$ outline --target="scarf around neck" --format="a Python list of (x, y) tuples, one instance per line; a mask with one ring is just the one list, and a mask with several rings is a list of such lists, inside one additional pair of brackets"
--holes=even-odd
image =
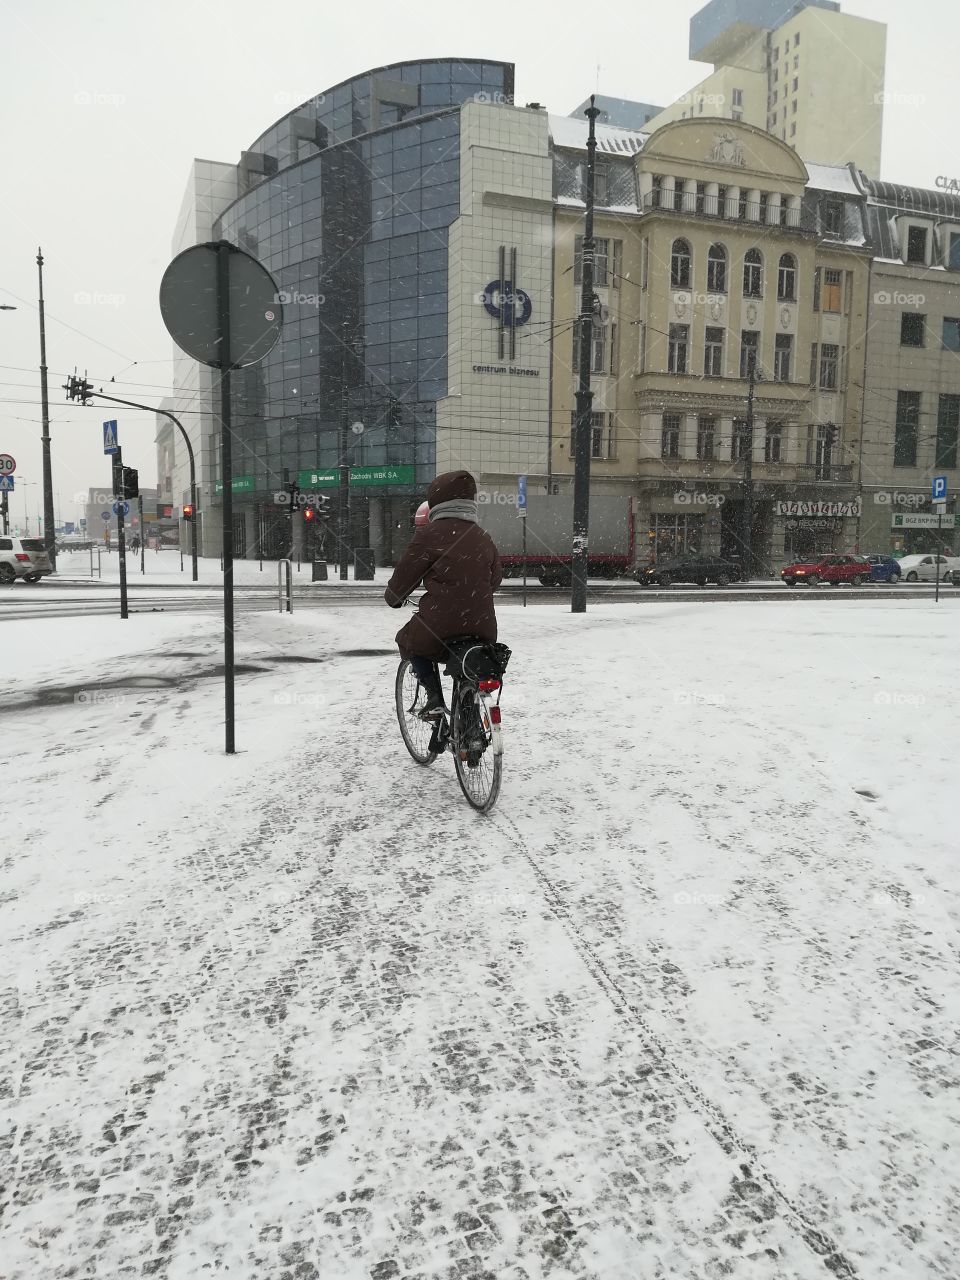
[(476, 500), (462, 499), (455, 499), (440, 503), (430, 508), (428, 517), (431, 522), (438, 519), (460, 519), (476, 523), (478, 522), (478, 505)]

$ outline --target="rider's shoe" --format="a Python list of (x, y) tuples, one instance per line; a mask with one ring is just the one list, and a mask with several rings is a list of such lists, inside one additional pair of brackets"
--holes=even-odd
[(434, 692), (428, 692), (427, 699), (425, 703), (418, 713), (421, 719), (441, 719), (446, 713), (446, 707), (442, 691), (438, 690)]

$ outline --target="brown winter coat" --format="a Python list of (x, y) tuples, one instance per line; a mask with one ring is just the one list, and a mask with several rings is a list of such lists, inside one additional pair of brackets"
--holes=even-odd
[[(457, 636), (472, 635), (492, 642), (498, 638), (493, 592), (499, 587), (502, 575), (497, 548), (488, 534), (473, 522), (462, 519), (438, 519), (416, 530), (385, 590), (386, 604), (398, 609), (421, 581), (426, 589), (419, 603), (419, 610), (395, 636), (402, 657), (419, 656), (438, 659), (443, 656), (443, 641)], [(466, 495), (456, 482), (459, 472), (437, 478), (427, 494), (431, 506)]]

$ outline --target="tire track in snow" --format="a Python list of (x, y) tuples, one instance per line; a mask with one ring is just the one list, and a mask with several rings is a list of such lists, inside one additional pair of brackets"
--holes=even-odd
[(501, 811), (495, 815), (495, 825), (509, 827), (520, 853), (531, 867), (551, 910), (562, 925), (593, 979), (618, 1011), (636, 1023), (653, 1056), (657, 1058), (668, 1080), (679, 1083), (682, 1094), (703, 1120), (708, 1131), (727, 1156), (744, 1155), (751, 1165), (740, 1166), (745, 1178), (760, 1178), (785, 1210), (787, 1219), (829, 1272), (845, 1280), (856, 1280), (860, 1274), (826, 1231), (816, 1226), (765, 1168), (756, 1149), (740, 1135), (721, 1107), (711, 1100), (678, 1062), (678, 1053), (650, 1024), (641, 1010), (631, 1002), (607, 966), (587, 940), (559, 891), (531, 853), (516, 823)]

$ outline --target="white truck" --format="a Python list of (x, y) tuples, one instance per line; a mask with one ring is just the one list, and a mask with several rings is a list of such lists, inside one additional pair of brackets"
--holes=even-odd
[[(525, 517), (520, 516), (515, 492), (482, 492), (478, 496), (479, 522), (497, 544), (505, 577), (520, 577), (525, 572), (545, 585), (570, 585), (573, 531), (573, 495), (528, 495)], [(635, 560), (635, 523), (633, 501), (630, 497), (591, 496), (589, 511), (588, 576), (612, 578), (633, 574)]]

